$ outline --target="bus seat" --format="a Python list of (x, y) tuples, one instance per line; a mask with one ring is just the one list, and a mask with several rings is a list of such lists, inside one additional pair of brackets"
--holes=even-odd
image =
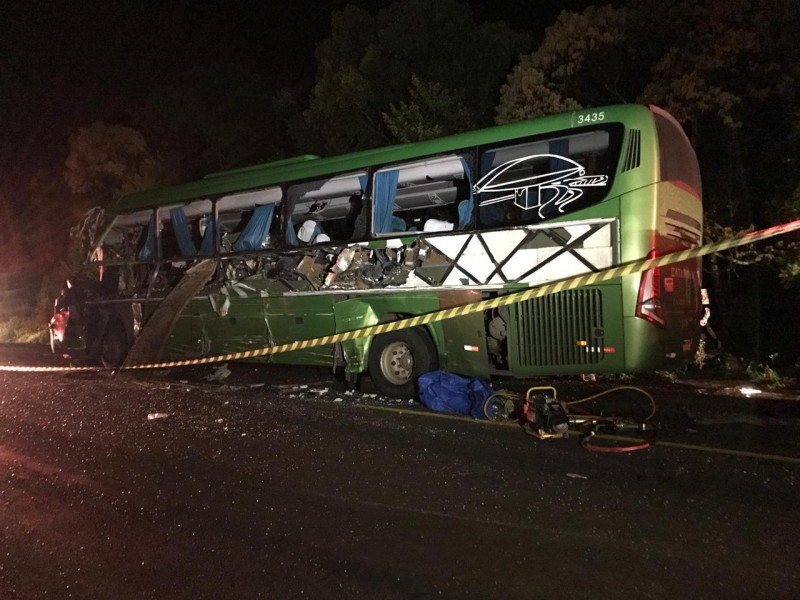
[(393, 231), (402, 232), (407, 231), (407, 225), (404, 219), (400, 217), (396, 216), (392, 216), (391, 223), (391, 230)]
[(452, 222), (435, 219), (428, 219), (424, 224), (423, 231), (426, 232), (452, 231), (454, 229), (454, 225)]

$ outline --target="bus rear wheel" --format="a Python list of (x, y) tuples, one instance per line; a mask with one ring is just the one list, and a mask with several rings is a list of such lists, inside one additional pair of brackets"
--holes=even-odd
[(415, 386), (417, 378), (424, 373), (435, 370), (438, 364), (435, 346), (426, 331), (416, 328), (400, 330), (376, 336), (372, 342), (368, 362), (370, 376), (376, 388), (383, 394), (391, 397), (406, 398), (414, 397), (416, 390)]

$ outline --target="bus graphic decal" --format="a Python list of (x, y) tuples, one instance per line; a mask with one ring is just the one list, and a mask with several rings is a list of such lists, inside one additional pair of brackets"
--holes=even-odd
[[(584, 167), (570, 158), (553, 154), (536, 154), (515, 159), (504, 163), (494, 168), (475, 184), (474, 189), (475, 194), (492, 193), (499, 193), (503, 194), (480, 202), (480, 207), (513, 200), (515, 205), (524, 210), (537, 210), (540, 218), (545, 218), (546, 209), (551, 205), (555, 207), (559, 213), (563, 213), (568, 205), (583, 196), (583, 187), (596, 187), (605, 186), (609, 180), (607, 175), (587, 175)], [(551, 168), (545, 173), (536, 173), (536, 168), (547, 164)]]

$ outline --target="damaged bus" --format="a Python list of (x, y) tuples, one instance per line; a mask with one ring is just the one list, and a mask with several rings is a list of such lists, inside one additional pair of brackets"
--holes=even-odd
[[(568, 113), (424, 141), (323, 158), (309, 155), (208, 175), (199, 181), (131, 194), (114, 201), (106, 210), (106, 223), (86, 267), (91, 276), (76, 282), (59, 297), (51, 324), (51, 344), (56, 353), (99, 359), (110, 364), (207, 357), (320, 337), (488, 299), (546, 282), (701, 245), (702, 207), (699, 167), (692, 146), (674, 117), (654, 106), (623, 105)], [(330, 366), (345, 373), (350, 382), (367, 372), (382, 394), (412, 396), (417, 375), (438, 368), (470, 376), (530, 376), (653, 371), (672, 368), (692, 356), (699, 338), (701, 263), (695, 260), (420, 327), (259, 358), (266, 362)]]

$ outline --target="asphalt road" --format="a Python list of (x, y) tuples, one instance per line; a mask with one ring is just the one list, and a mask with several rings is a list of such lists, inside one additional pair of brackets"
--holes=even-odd
[[(677, 386), (654, 386), (667, 442), (710, 446), (710, 451), (668, 444), (629, 454), (597, 454), (582, 450), (574, 439), (541, 443), (515, 426), (439, 417), (414, 406), (346, 392), (327, 380), (326, 371), (261, 367), (223, 385), (204, 383), (196, 371), (143, 380), (104, 373), (72, 374), (0, 374), (0, 598), (22, 598), (799, 598), (800, 464), (779, 457), (800, 457), (797, 401), (790, 397), (756, 402)], [(0, 364), (38, 360), (39, 349), (0, 346)], [(586, 396), (594, 388), (563, 381), (564, 395)], [(778, 459), (720, 454), (714, 448), (775, 455)], [(256, 375), (267, 385), (250, 388)], [(148, 419), (150, 413), (167, 413), (167, 417)]]

